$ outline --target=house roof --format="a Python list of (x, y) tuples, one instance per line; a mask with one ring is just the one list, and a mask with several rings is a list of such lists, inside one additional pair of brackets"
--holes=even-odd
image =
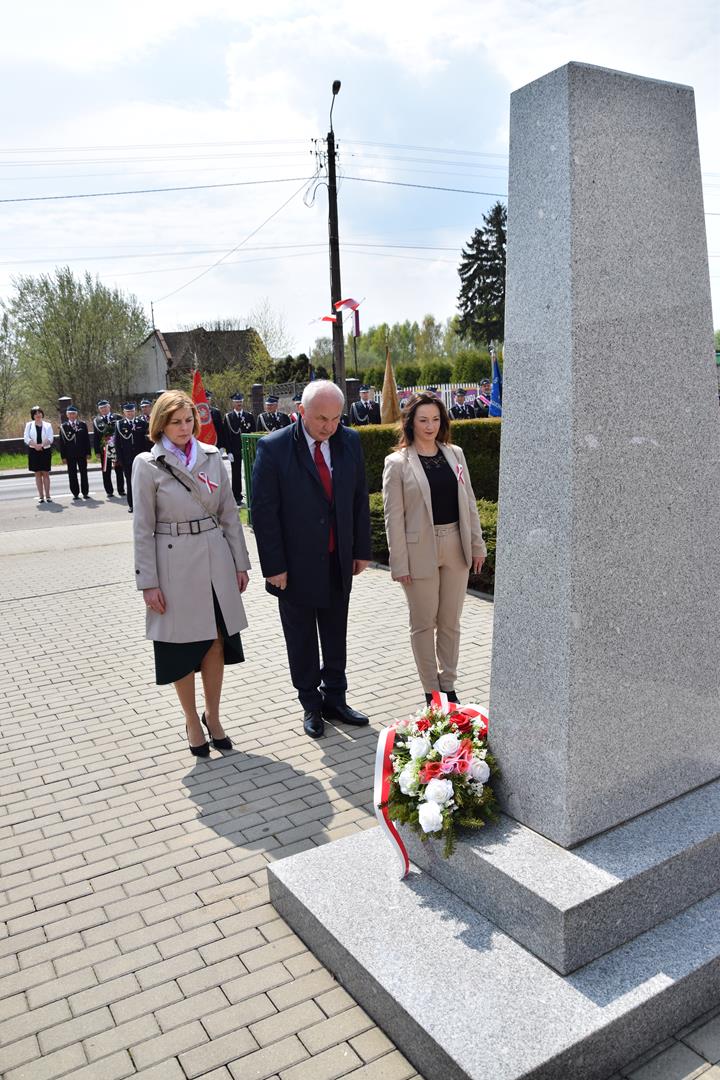
[(252, 351), (262, 342), (254, 328), (238, 330), (208, 330), (204, 327), (200, 326), (190, 330), (161, 332), (157, 328), (150, 333), (143, 344), (155, 336), (164, 352), (168, 366), (177, 369), (190, 368), (194, 365), (196, 357), (212, 367), (241, 362), (248, 359)]

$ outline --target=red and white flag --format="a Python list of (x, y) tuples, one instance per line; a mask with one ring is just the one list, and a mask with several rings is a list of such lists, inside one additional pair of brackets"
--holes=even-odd
[(217, 435), (204, 388), (200, 371), (196, 369), (193, 376), (192, 399), (197, 409), (200, 420), (201, 429), (198, 437), (200, 441), (213, 445), (217, 444)]
[(336, 311), (345, 310), (352, 310), (354, 318), (354, 337), (360, 337), (359, 310), (360, 302), (352, 298), (347, 298), (334, 304)]

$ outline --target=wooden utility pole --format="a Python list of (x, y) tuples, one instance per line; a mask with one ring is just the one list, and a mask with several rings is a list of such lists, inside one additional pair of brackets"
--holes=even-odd
[(335, 139), (332, 123), (332, 112), (335, 98), (340, 89), (341, 84), (339, 80), (334, 80), (332, 87), (333, 96), (330, 114), (330, 130), (327, 137), (329, 213), (329, 244), (330, 266), (331, 310), (336, 316), (336, 321), (332, 324), (333, 344), (333, 367), (334, 381), (346, 396), (346, 379), (342, 312), (336, 310), (335, 304), (342, 299), (341, 286), (339, 244), (336, 169), (336, 154)]

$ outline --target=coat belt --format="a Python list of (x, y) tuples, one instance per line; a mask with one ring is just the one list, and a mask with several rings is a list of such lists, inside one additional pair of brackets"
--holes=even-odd
[(214, 519), (207, 517), (202, 519), (198, 519), (186, 522), (156, 522), (155, 527), (155, 534), (170, 535), (174, 536), (188, 534), (196, 535), (217, 528), (218, 524)]

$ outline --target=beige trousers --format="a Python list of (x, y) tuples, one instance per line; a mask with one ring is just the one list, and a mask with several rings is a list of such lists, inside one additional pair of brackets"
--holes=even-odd
[(404, 586), (409, 608), (411, 643), (418, 673), (425, 692), (436, 690), (451, 691), (455, 689), (460, 641), (460, 619), (468, 581), (468, 569), (462, 547), (458, 523), (435, 527), (438, 565), (433, 576), (426, 578), (413, 578), (411, 584)]

